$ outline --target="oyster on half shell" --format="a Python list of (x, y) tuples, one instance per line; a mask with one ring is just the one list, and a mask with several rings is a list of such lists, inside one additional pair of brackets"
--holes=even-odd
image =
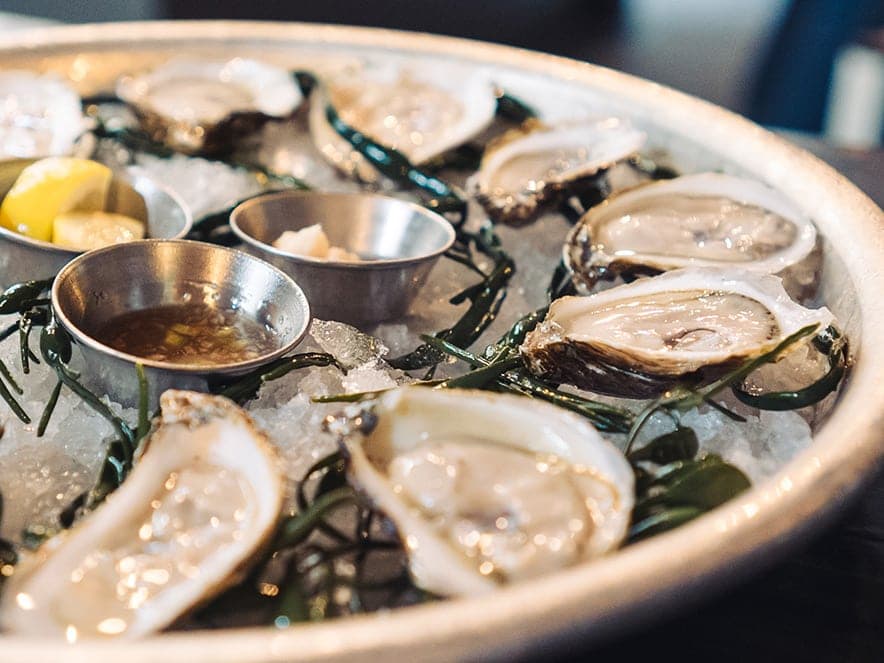
[(404, 154), (413, 164), (420, 165), (466, 142), (484, 130), (493, 120), (496, 108), (495, 88), (487, 71), (445, 63), (412, 61), (406, 63), (393, 63), (344, 70), (324, 78), (311, 101), (309, 124), (314, 144), (330, 163), (349, 176), (354, 176), (365, 182), (377, 182), (379, 177), (375, 169), (338, 134), (326, 119), (326, 107), (330, 102), (344, 122), (384, 146), (393, 148)]
[(0, 622), (7, 631), (35, 636), (77, 639), (115, 636), (133, 638), (159, 630), (196, 605), (220, 591), (230, 582), (272, 533), (282, 506), (284, 487), (277, 460), (265, 436), (256, 429), (249, 416), (227, 399), (193, 392), (167, 391), (161, 397), (162, 414), (145, 444), (145, 451), (124, 484), (100, 506), (69, 530), (53, 538), (20, 564), (5, 588), (0, 609)]
[(479, 170), (471, 180), (471, 186), (481, 204), (493, 219), (516, 225), (530, 222), (538, 211), (539, 206), (566, 188), (584, 179), (593, 177), (621, 161), (635, 155), (645, 143), (646, 135), (622, 118), (606, 118), (549, 126), (537, 121), (528, 121), (522, 127), (509, 131), (489, 145), (485, 152)]
[(637, 398), (654, 397), (681, 381), (708, 382), (747, 359), (768, 352), (788, 336), (809, 325), (818, 325), (820, 330), (834, 321), (827, 308), (808, 309), (792, 301), (778, 277), (735, 269), (700, 267), (676, 270), (587, 296), (561, 298), (552, 303), (544, 321), (528, 335), (520, 350), (530, 371), (538, 376), (598, 392)]
[(15, 158), (31, 158), (74, 155), (87, 156), (93, 145), (84, 143), (81, 147), (78, 141), (89, 128), (90, 122), (82, 113), (80, 96), (69, 84), (59, 77), (50, 74), (40, 75), (27, 71), (10, 70), (0, 73), (0, 159)]
[(256, 130), (268, 120), (285, 118), (292, 114), (302, 102), (302, 95), (292, 75), (284, 69), (254, 60), (239, 58), (222, 61), (179, 58), (169, 61), (145, 74), (123, 77), (117, 82), (116, 95), (133, 108), (144, 130), (155, 140), (187, 153), (217, 153), (231, 148), (235, 141)]
[(595, 558), (618, 546), (626, 534), (633, 503), (633, 474), (623, 455), (582, 418), (548, 404), (516, 396), (464, 390), (438, 390), (412, 386), (383, 394), (361, 418), (363, 428), (342, 435), (354, 482), (395, 525), (408, 555), (410, 572), (417, 586), (439, 595), (475, 595), (491, 591), (503, 583), (529, 578)]
[(813, 293), (821, 256), (815, 228), (811, 221), (781, 194), (760, 182), (718, 173), (701, 173), (644, 185), (613, 196), (587, 212), (572, 230), (564, 248), (564, 258), (579, 292), (589, 293), (599, 281), (612, 280), (618, 276), (647, 275), (690, 266), (731, 266), (753, 271), (780, 275), (789, 294), (801, 299)]

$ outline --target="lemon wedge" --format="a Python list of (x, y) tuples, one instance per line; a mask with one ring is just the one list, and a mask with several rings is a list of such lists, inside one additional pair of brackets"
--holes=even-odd
[(0, 205), (0, 225), (29, 237), (44, 241), (52, 241), (53, 223), (58, 215), (73, 211), (103, 211), (113, 174), (109, 168), (95, 161), (70, 157), (52, 157), (34, 162), (23, 170)]
[(97, 211), (99, 212), (68, 212), (56, 216), (53, 223), (52, 242), (61, 247), (79, 251), (92, 250), (113, 244), (142, 239), (145, 234), (144, 225), (136, 219), (122, 214)]

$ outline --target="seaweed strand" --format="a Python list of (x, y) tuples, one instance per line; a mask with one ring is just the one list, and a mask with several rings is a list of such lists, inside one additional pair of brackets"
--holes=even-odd
[[(636, 416), (628, 436), (625, 452), (628, 455), (638, 434), (651, 415), (662, 409), (684, 411), (708, 402), (715, 394), (728, 387), (736, 388), (735, 394), (746, 377), (760, 366), (775, 360), (787, 349), (803, 339), (818, 331), (819, 325), (814, 324), (803, 327), (781, 341), (772, 349), (746, 361), (708, 385), (699, 388), (683, 385), (676, 386), (649, 404)], [(841, 356), (846, 363), (846, 345), (836, 350), (832, 360), (835, 364), (824, 377), (798, 393), (811, 394), (816, 398), (815, 403), (836, 388), (843, 374), (843, 365), (838, 368)], [(811, 403), (802, 398), (790, 401)], [(837, 376), (837, 380), (833, 382), (833, 376)]]

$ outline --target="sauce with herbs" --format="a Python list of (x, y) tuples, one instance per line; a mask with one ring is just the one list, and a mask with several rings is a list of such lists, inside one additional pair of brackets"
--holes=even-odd
[(216, 309), (200, 302), (180, 305), (161, 306), (122, 314), (107, 321), (93, 334), (96, 340), (119, 351), (147, 359), (180, 364), (217, 365), (251, 360), (278, 348), (274, 332), (238, 311)]

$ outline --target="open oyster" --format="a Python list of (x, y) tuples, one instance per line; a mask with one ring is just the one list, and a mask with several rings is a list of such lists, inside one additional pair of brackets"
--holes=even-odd
[(828, 309), (809, 310), (791, 300), (777, 277), (734, 268), (684, 268), (584, 297), (564, 297), (553, 302), (544, 321), (528, 335), (520, 350), (530, 370), (537, 375), (592, 391), (637, 398), (654, 397), (680, 381), (708, 382), (748, 358), (768, 352), (788, 336), (809, 325), (824, 327), (834, 320)]
[(520, 128), (508, 132), (487, 147), (480, 168), (471, 183), (478, 199), (493, 219), (512, 224), (529, 222), (537, 212), (540, 205), (567, 187), (587, 178), (595, 176), (618, 162), (635, 155), (645, 143), (646, 135), (624, 120), (614, 117), (548, 127), (536, 121), (526, 123)]
[(77, 152), (77, 141), (88, 128), (88, 122), (82, 113), (80, 98), (76, 91), (60, 78), (49, 74), (39, 75), (32, 72), (11, 70), (0, 73), (0, 159), (11, 158), (32, 158), (50, 156), (67, 156)]
[(266, 439), (244, 412), (224, 398), (190, 392), (166, 391), (161, 398), (162, 416), (145, 444), (146, 449), (127, 481), (98, 508), (69, 530), (51, 540), (20, 565), (4, 591), (0, 620), (5, 629), (23, 634), (63, 637), (72, 642), (81, 638), (109, 636), (137, 637), (164, 627), (186, 611), (222, 589), (272, 533), (282, 505), (283, 484), (277, 462)]
[(599, 280), (612, 280), (618, 276), (646, 275), (689, 266), (730, 266), (783, 277), (787, 291), (799, 299), (811, 294), (818, 271), (820, 256), (816, 231), (811, 221), (779, 193), (757, 181), (716, 173), (702, 173), (645, 185), (614, 196), (587, 212), (572, 231), (565, 246), (564, 256), (579, 292), (588, 293)]
[(215, 153), (229, 149), (238, 139), (254, 131), (271, 118), (283, 118), (292, 114), (302, 102), (301, 92), (290, 73), (283, 69), (253, 60), (241, 58), (219, 61), (180, 58), (171, 60), (144, 75), (123, 77), (117, 84), (117, 96), (133, 108), (144, 129), (156, 140), (188, 153)]
[(426, 388), (406, 388), (384, 394), (362, 418), (363, 430), (344, 435), (354, 481), (394, 523), (409, 555), (409, 568), (417, 586), (440, 595), (474, 595), (494, 590), (500, 583), (533, 577), (596, 557), (616, 547), (626, 534), (633, 502), (633, 474), (623, 455), (581, 418), (544, 403), (515, 396), (458, 390), (437, 391)]
[(471, 139), (487, 127), (494, 118), (496, 103), (493, 84), (486, 71), (426, 61), (407, 65), (396, 63), (340, 72), (325, 79), (315, 93), (311, 105), (309, 123), (314, 144), (332, 164), (346, 174), (368, 182), (378, 181), (377, 172), (335, 131), (326, 118), (326, 107), (330, 102), (344, 122), (383, 145), (401, 151), (414, 165), (419, 165)]

